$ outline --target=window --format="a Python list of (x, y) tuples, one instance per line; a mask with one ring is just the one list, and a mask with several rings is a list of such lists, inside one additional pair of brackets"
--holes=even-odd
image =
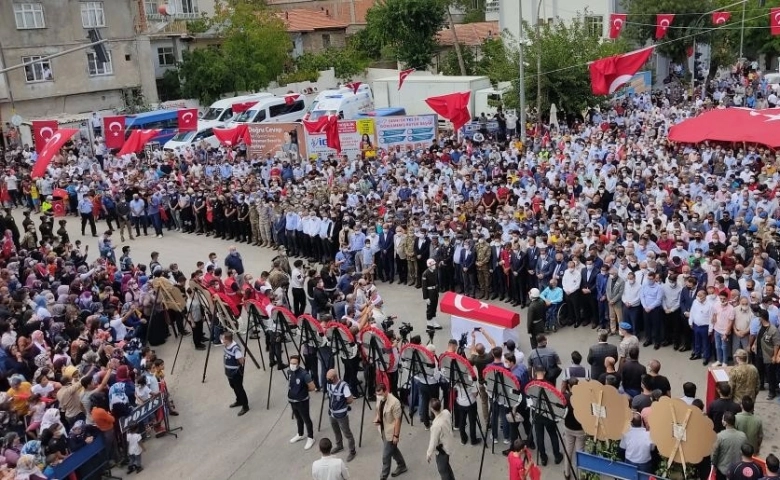
[(45, 57), (41, 56), (26, 56), (22, 58), (22, 63), (27, 64), (31, 62), (35, 62), (24, 67), (27, 82), (30, 83), (35, 82), (52, 81), (53, 77), (50, 60), (38, 61)]
[(176, 64), (176, 60), (173, 47), (158, 47), (158, 61), (160, 66), (173, 66)]
[(597, 37), (601, 37), (604, 35), (603, 30), (603, 16), (597, 15), (592, 16), (585, 16), (585, 23), (586, 31), (592, 36)]
[(322, 37), (322, 47), (325, 48), (329, 48), (331, 45), (331, 38), (330, 34), (323, 34)]
[(84, 28), (88, 28), (105, 27), (105, 19), (103, 2), (81, 2), (81, 12), (82, 24)]
[(296, 100), (291, 104), (283, 103), (275, 105), (270, 106), (269, 109), (270, 116), (271, 118), (292, 113), (297, 112), (304, 110), (305, 105), (303, 100)]
[(14, 11), (17, 29), (30, 29), (45, 28), (43, 5), (40, 3), (22, 3), (18, 4), (14, 4)]
[(93, 52), (88, 52), (87, 55), (88, 66), (89, 76), (96, 76), (109, 75), (113, 74), (112, 58), (110, 52), (106, 52), (108, 57), (108, 62), (104, 63), (99, 62), (95, 53)]
[(145, 13), (148, 15), (154, 15), (158, 14), (158, 8), (157, 1), (155, 0), (145, 0), (144, 3)]

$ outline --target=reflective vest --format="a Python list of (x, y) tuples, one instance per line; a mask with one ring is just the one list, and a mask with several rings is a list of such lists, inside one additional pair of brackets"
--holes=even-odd
[(345, 395), (345, 391), (348, 386), (346, 382), (341, 379), (336, 385), (328, 384), (327, 388), (329, 396), (329, 413), (334, 418), (342, 418), (346, 416), (348, 412), (348, 406), (347, 399)]
[(234, 342), (230, 345), (224, 348), (224, 363), (225, 373), (228, 377), (232, 377), (238, 373), (241, 369), (241, 365), (236, 355), (240, 352), (238, 344)]
[(308, 386), (306, 381), (307, 373), (303, 367), (299, 365), (299, 368), (295, 371), (290, 370), (290, 374), (288, 384), (288, 400), (291, 402), (301, 402), (309, 399), (309, 395)]

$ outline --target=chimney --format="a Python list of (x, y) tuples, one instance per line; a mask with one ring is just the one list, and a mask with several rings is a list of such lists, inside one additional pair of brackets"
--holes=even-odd
[(325, 15), (329, 17), (330, 15), (329, 10), (327, 9), (325, 9)]
[(285, 20), (289, 20), (289, 12), (287, 11), (285, 11), (284, 16), (285, 16)]

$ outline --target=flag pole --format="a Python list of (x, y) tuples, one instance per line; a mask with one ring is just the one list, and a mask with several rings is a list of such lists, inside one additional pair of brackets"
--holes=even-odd
[(524, 50), (525, 46), (524, 30), (522, 8), (523, 0), (519, 0), (519, 14), (520, 18), (519, 33), (519, 94), (520, 110), (519, 114), (520, 130), (520, 139), (524, 146), (526, 141), (526, 107), (525, 84)]

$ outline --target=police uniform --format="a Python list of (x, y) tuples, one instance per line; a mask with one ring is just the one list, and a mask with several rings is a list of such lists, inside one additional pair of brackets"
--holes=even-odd
[(250, 225), (248, 221), (249, 211), (249, 206), (246, 202), (242, 201), (238, 204), (237, 221), (237, 231), (239, 236), (238, 241), (243, 242), (249, 243), (251, 234)]
[[(347, 438), (350, 456), (353, 458), (356, 452), (355, 440), (350, 427), (348, 414), (349, 408), (347, 400), (352, 396), (349, 386), (344, 380), (339, 379), (335, 384), (328, 383), (327, 388), (329, 403), (329, 412), (330, 422), (335, 438), (335, 446), (331, 453), (343, 450), (343, 441), (342, 436)], [(352, 460), (349, 457), (347, 461)]]
[(243, 378), (244, 368), (240, 360), (244, 355), (237, 343), (234, 341), (229, 345), (224, 348), (224, 363), (225, 373), (228, 379), (229, 383), (235, 394), (236, 398), (235, 402), (230, 407), (242, 406), (242, 409), (238, 415), (243, 415), (248, 409), (248, 398), (243, 386)]
[(439, 292), (438, 287), (438, 275), (436, 271), (429, 268), (428, 267), (422, 275), (422, 288), (423, 298), (428, 301), (426, 312), (426, 318), (429, 322), (435, 318), (438, 304), (438, 296)]
[(486, 299), (489, 295), (490, 281), (490, 271), (489, 271), (491, 256), (491, 249), (489, 245), (486, 241), (480, 241), (476, 248), (476, 260), (477, 278), (480, 291), (480, 298)]

